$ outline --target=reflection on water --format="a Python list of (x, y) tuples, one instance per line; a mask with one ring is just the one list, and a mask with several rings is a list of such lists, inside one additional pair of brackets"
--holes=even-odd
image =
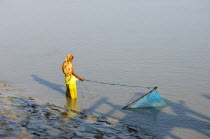
[(78, 114), (77, 109), (77, 99), (71, 99), (70, 97), (66, 97), (66, 105), (64, 106), (66, 109), (66, 114), (65, 118), (71, 118), (73, 115)]
[(6, 90), (11, 88), (4, 82), (0, 82), (0, 88), (4, 89), (3, 91), (0, 91), (0, 138), (60, 138), (64, 139), (75, 138), (126, 138), (133, 138), (137, 137), (142, 138), (146, 137), (149, 139), (154, 136), (146, 134), (137, 127), (132, 126), (121, 123), (113, 123), (104, 117), (93, 117), (77, 111), (77, 99), (71, 99), (67, 97), (66, 102), (65, 108), (53, 104), (47, 103), (40, 105), (36, 100), (31, 97), (29, 98), (18, 96), (14, 96), (14, 91), (10, 91)]

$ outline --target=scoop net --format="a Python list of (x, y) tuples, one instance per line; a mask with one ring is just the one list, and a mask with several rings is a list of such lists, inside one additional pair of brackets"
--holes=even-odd
[(121, 109), (130, 108), (140, 108), (155, 107), (161, 107), (166, 106), (166, 105), (165, 101), (161, 97), (157, 91), (157, 89), (156, 91), (157, 87), (154, 87), (151, 91), (142, 96), (126, 106)]

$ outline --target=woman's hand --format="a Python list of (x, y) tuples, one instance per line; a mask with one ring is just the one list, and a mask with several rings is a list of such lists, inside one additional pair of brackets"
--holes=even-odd
[(74, 75), (74, 76), (82, 81), (86, 80), (85, 79), (79, 76), (73, 72), (72, 75)]
[(85, 79), (80, 77), (79, 79), (82, 81), (86, 80)]

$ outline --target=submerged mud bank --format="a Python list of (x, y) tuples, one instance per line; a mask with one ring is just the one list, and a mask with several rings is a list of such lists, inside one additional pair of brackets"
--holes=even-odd
[(71, 109), (68, 107), (60, 107), (49, 103), (41, 104), (31, 97), (25, 97), (18, 95), (17, 90), (11, 88), (5, 81), (0, 81), (0, 138), (14, 137), (17, 138), (156, 138), (152, 136), (145, 133), (138, 127), (119, 122), (115, 122), (111, 121), (104, 117), (91, 116), (91, 114), (87, 114)]

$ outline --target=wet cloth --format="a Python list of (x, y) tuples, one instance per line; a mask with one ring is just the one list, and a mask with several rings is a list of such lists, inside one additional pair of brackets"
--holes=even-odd
[(77, 97), (77, 89), (76, 82), (72, 84), (66, 84), (66, 89), (67, 87), (66, 92), (66, 96), (71, 97), (69, 98), (76, 99)]
[(77, 98), (77, 90), (76, 81), (78, 80), (75, 76), (71, 75), (73, 76), (65, 76), (66, 88), (67, 88), (66, 91), (66, 95), (71, 98), (74, 99), (72, 98)]

